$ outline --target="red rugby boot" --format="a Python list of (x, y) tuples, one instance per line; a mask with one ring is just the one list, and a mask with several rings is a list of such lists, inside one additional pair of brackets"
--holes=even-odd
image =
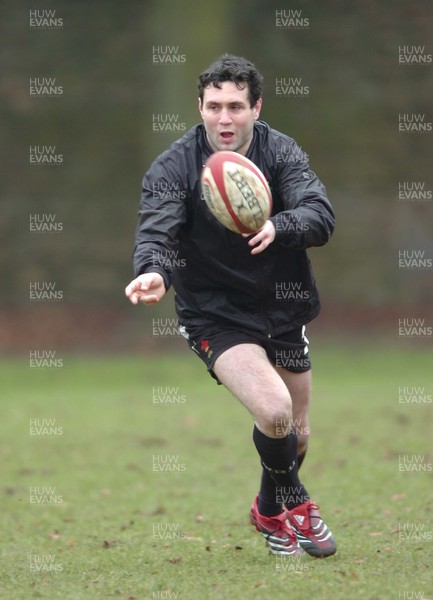
[(333, 555), (336, 551), (336, 543), (331, 532), (321, 517), (318, 511), (319, 506), (310, 500), (290, 510), (286, 510), (286, 514), (294, 532), (295, 532), (300, 546), (309, 554), (314, 557), (321, 558)]
[(258, 531), (262, 533), (270, 549), (273, 554), (295, 556), (303, 554), (295, 534), (287, 518), (287, 510), (275, 516), (269, 517), (260, 514), (257, 505), (258, 497), (256, 497), (250, 512), (250, 517), (251, 523), (255, 526)]

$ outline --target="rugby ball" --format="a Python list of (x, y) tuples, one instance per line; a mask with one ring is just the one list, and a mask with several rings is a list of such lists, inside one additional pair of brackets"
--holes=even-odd
[(237, 233), (253, 233), (259, 230), (270, 217), (272, 208), (272, 198), (269, 186), (263, 174), (255, 164), (241, 154), (231, 151), (217, 151), (211, 155), (205, 164), (201, 175), (202, 195), (210, 211), (219, 222), (229, 229)]

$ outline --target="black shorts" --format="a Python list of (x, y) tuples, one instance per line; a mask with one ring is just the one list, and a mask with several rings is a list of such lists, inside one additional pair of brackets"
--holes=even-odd
[(179, 332), (187, 340), (190, 347), (205, 363), (210, 374), (217, 382), (221, 383), (213, 371), (213, 367), (216, 360), (223, 352), (232, 347), (244, 343), (252, 343), (261, 346), (265, 351), (271, 363), (276, 367), (281, 367), (295, 373), (305, 372), (311, 370), (311, 364), (308, 349), (309, 342), (305, 334), (305, 325), (272, 338), (255, 331), (243, 329), (241, 330), (210, 322), (202, 327), (179, 325)]

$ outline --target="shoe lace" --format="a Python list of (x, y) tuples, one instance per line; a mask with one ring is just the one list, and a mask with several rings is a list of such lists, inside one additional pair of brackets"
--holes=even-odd
[(296, 542), (296, 535), (293, 530), (289, 522), (288, 522), (286, 513), (284, 512), (279, 515), (272, 518), (272, 524), (275, 525), (275, 529), (272, 533), (283, 533), (289, 537), (292, 542)]
[(306, 508), (306, 513), (307, 515), (303, 523), (301, 524), (297, 521), (296, 527), (303, 533), (312, 533), (312, 528), (311, 519), (315, 518), (320, 520), (320, 516), (315, 515), (311, 516), (311, 510), (318, 510), (320, 507), (312, 501), (308, 501)]

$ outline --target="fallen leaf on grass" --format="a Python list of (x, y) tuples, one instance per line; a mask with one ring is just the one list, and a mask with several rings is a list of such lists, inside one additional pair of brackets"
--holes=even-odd
[(140, 466), (133, 463), (127, 463), (125, 466), (125, 470), (140, 471), (141, 471), (141, 467)]
[(50, 539), (54, 539), (52, 540), (58, 539), (60, 538), (60, 534), (58, 530), (53, 530), (53, 531), (49, 533), (49, 534)]
[(18, 475), (26, 476), (31, 475), (32, 475), (36, 472), (34, 471), (36, 470), (24, 467), (17, 471)]
[(197, 515), (195, 519), (197, 523), (198, 522), (203, 522), (204, 520), (204, 519), (203, 515), (199, 514), (200, 515)]
[(406, 496), (407, 495), (402, 493), (400, 494), (395, 494), (391, 496), (391, 500), (396, 501), (404, 499)]
[(182, 558), (180, 557), (173, 557), (175, 558), (167, 559), (169, 563), (173, 564), (177, 564), (181, 562), (182, 560)]
[(197, 437), (196, 442), (197, 447), (206, 446), (214, 447), (218, 447), (222, 446), (222, 442), (220, 439), (216, 438), (198, 438)]
[(191, 414), (184, 417), (181, 422), (184, 427), (189, 429), (197, 427), (199, 421), (197, 417), (197, 416)]
[(382, 533), (384, 532), (371, 532), (370, 531), (369, 536), (374, 537), (378, 537), (384, 534)]
[(116, 540), (110, 540), (112, 541), (104, 540), (102, 545), (104, 549), (106, 549), (114, 547), (116, 544)]
[(166, 510), (164, 506), (160, 505), (154, 509), (150, 514), (150, 515), (154, 516), (164, 514), (166, 513)]
[(394, 415), (394, 417), (397, 423), (404, 425), (405, 425), (411, 422), (407, 415), (401, 414), (396, 414), (398, 415)]
[(350, 445), (356, 445), (360, 443), (361, 439), (358, 435), (353, 435), (353, 434), (349, 436), (348, 440)]
[(202, 538), (200, 537), (196, 537), (185, 535), (183, 535), (182, 538), (182, 540), (189, 541), (202, 541)]
[(365, 559), (363, 558), (359, 558), (352, 561), (356, 564), (361, 564), (365, 562)]
[(153, 437), (140, 437), (142, 438), (138, 438), (138, 443), (142, 446), (148, 447), (149, 446), (166, 446), (168, 442), (167, 440), (163, 438)]

